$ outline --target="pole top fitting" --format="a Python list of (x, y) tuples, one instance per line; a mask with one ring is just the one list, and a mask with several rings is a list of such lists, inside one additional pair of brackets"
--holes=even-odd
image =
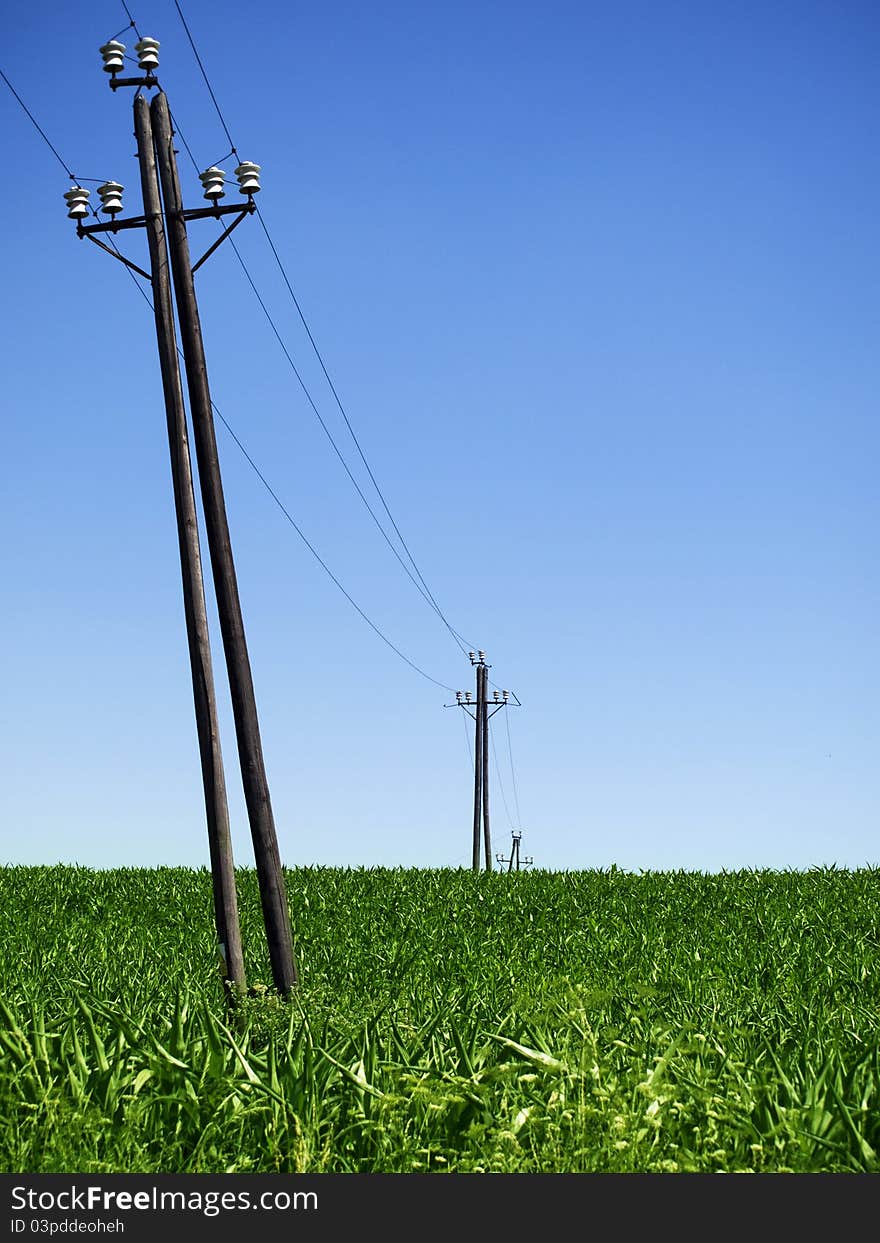
[(217, 166), (211, 166), (199, 175), (203, 187), (204, 197), (210, 201), (218, 199), (225, 196), (224, 182), (225, 178), (225, 172)]
[(68, 210), (68, 218), (77, 220), (89, 215), (88, 201), (91, 191), (75, 184), (64, 195)]
[(100, 47), (99, 51), (104, 61), (103, 71), (115, 75), (124, 69), (124, 61), (125, 45), (117, 40), (113, 39)]
[(249, 161), (243, 161), (234, 169), (234, 174), (238, 180), (240, 192), (249, 197), (261, 190), (259, 173), (261, 166)]
[(122, 184), (111, 180), (98, 187), (97, 191), (102, 203), (100, 210), (112, 217), (122, 211), (123, 207), (121, 196), (124, 188)]
[(138, 56), (138, 68), (150, 75), (158, 67), (159, 61), (158, 53), (160, 45), (158, 40), (148, 37), (142, 37), (135, 45), (135, 51)]

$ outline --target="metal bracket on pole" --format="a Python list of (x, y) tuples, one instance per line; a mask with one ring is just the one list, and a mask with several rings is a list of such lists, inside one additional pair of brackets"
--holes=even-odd
[[(118, 231), (145, 227), (155, 219), (161, 217), (161, 213), (151, 213), (139, 216), (88, 225), (77, 224), (77, 237), (86, 237), (108, 253), (147, 280), (152, 280), (150, 274), (97, 239), (94, 235), (101, 233), (117, 233)], [(193, 273), (199, 268), (245, 218), (255, 212), (256, 206), (252, 197), (247, 202), (200, 209), (185, 210), (181, 213), (184, 220), (215, 218), (237, 213), (234, 221), (192, 267)]]
[(83, 232), (80, 236), (85, 236), (96, 245), (129, 268), (150, 282), (152, 279), (151, 275), (118, 252), (112, 249), (108, 246), (89, 233)]
[(195, 273), (198, 269), (218, 248), (222, 243), (231, 233), (254, 209), (254, 205), (252, 200), (248, 207), (244, 208), (231, 225), (227, 227), (217, 240), (209, 248), (196, 263), (192, 265), (192, 272)]

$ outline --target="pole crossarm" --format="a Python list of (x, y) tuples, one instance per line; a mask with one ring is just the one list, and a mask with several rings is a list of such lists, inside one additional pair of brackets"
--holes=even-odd
[(143, 77), (121, 78), (113, 77), (108, 83), (112, 91), (114, 91), (121, 87), (137, 87), (158, 88), (160, 84), (158, 78), (153, 75), (148, 73)]
[[(501, 703), (496, 705), (489, 699), (487, 706), (492, 705), (492, 711), (487, 714), (490, 719), (501, 709), (510, 706), (522, 706), (518, 704), (512, 705), (508, 703)], [(475, 704), (455, 703), (451, 704), (444, 704), (443, 707), (448, 708), (460, 707), (470, 716), (474, 719), (472, 714), (468, 710), (469, 707), (475, 707)]]
[[(89, 225), (77, 224), (77, 237), (86, 238), (147, 280), (153, 279), (149, 273), (100, 241), (95, 235), (137, 228), (148, 228), (163, 217), (161, 212), (151, 212), (143, 215)], [(218, 218), (236, 213), (236, 218), (191, 268), (193, 273), (211, 256), (238, 225), (257, 209), (251, 197), (245, 202), (207, 208), (185, 210), (175, 213), (185, 221), (209, 218)]]
[(185, 209), (180, 213), (185, 221), (189, 221), (232, 214), (236, 212), (241, 212), (245, 214), (253, 214), (256, 210), (256, 205), (251, 197), (245, 202), (195, 209)]
[(152, 280), (151, 274), (147, 272), (124, 256), (90, 234), (83, 234), (92, 242), (114, 258), (117, 259), (127, 267), (137, 273), (148, 281)]
[(117, 231), (135, 228), (141, 228), (150, 223), (159, 213), (144, 215), (106, 222), (100, 222), (93, 225), (86, 225), (78, 224), (77, 233), (78, 237), (89, 236), (99, 233), (111, 232), (116, 233)]
[[(209, 218), (219, 218), (225, 215), (240, 213), (240, 219), (255, 212), (256, 206), (252, 198), (244, 202), (206, 208), (184, 210), (173, 214), (181, 217), (186, 221)], [(152, 213), (118, 220), (87, 225), (78, 224), (77, 233), (80, 237), (100, 233), (143, 227), (152, 222), (158, 213)], [(223, 236), (224, 238), (239, 221), (237, 220)]]

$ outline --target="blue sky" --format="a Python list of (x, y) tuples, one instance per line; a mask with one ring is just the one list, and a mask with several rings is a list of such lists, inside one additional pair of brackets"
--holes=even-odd
[[(492, 801), (495, 850), (506, 850), (515, 825), (538, 866), (702, 869), (878, 864), (877, 330), (880, 325), (878, 9), (869, 3), (654, 3), (232, 4), (187, 0), (183, 7), (240, 155), (263, 165), (261, 208), (338, 391), (408, 545), (453, 627), (489, 654), (493, 680), (523, 700), (510, 719), (518, 808), (500, 713)], [(76, 236), (61, 199), (70, 181), (1, 83), (6, 158), (4, 444), (0, 498), (5, 541), (3, 862), (202, 865), (207, 852), (153, 318), (122, 267)], [(464, 728), (447, 692), (419, 677), (377, 639), (311, 558), (221, 426), (218, 441), (281, 853), (286, 864), (457, 866), (469, 862), (472, 778)], [(472, 687), (472, 669), (390, 554), (333, 454), (228, 246), (197, 275), (213, 397), (299, 525), (365, 612), (419, 666), (449, 687)], [(128, 94), (109, 92), (96, 48), (127, 23), (121, 4), (37, 3), (8, 17), (1, 66), (73, 172), (124, 183), (127, 214), (141, 211)], [(140, 31), (162, 41), (160, 75), (182, 132), (203, 168), (229, 147), (171, 0), (132, 5)], [(246, 221), (234, 237), (316, 403), (366, 490), (364, 474), (257, 221)], [(213, 649), (237, 861), (252, 862), (217, 630)], [(180, 152), (188, 205), (201, 201), (196, 175)], [(194, 251), (216, 235), (209, 221), (190, 228)], [(144, 239), (127, 234), (125, 252), (143, 263)]]

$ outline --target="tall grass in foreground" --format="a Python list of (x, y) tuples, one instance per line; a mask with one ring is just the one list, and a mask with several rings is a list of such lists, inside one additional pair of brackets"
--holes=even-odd
[[(94, 872), (76, 868), (0, 869), (0, 941), (4, 950), (0, 1026), (0, 1167), (17, 1171), (440, 1171), (769, 1170), (874, 1171), (880, 1169), (879, 870), (628, 875), (617, 871), (476, 876), (453, 871), (304, 869), (287, 873), (302, 986), (295, 1004), (286, 1007), (268, 992), (248, 999), (234, 1020), (225, 1010), (214, 959), (208, 874), (177, 869)], [(270, 980), (255, 875), (239, 873), (242, 921), (250, 982)]]

